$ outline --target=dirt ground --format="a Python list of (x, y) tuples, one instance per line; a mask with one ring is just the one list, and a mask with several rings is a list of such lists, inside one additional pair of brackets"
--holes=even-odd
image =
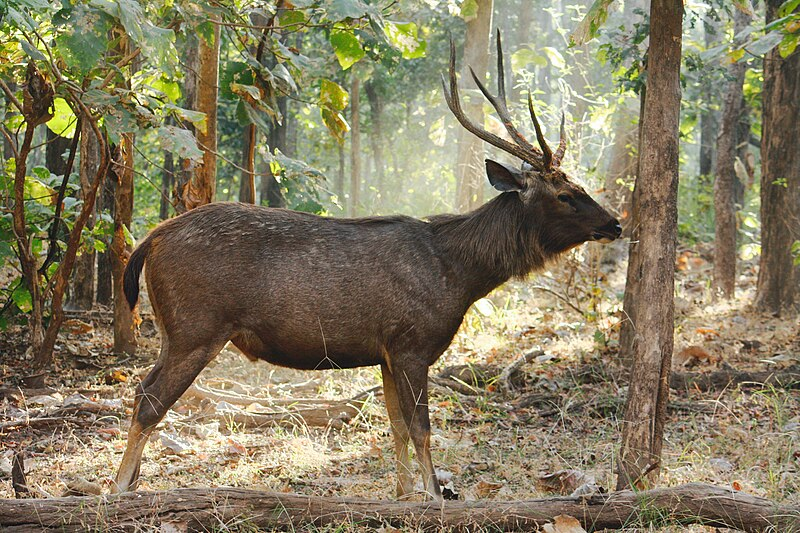
[[(614, 341), (620, 320), (624, 268), (593, 256), (598, 250), (591, 248), (539, 277), (509, 283), (473, 307), (451, 347), (432, 370), (433, 375), (461, 364), (482, 375), (486, 368), (501, 370), (521, 355), (540, 346), (544, 353), (523, 367), (514, 394), (504, 394), (491, 375), (472, 390), (462, 387), (433, 386), (430, 402), (433, 430), (432, 447), (435, 466), (452, 474), (453, 487), (461, 499), (512, 500), (553, 495), (542, 478), (546, 474), (569, 469), (579, 471), (605, 489), (612, 489), (628, 370), (619, 359)], [(381, 384), (379, 368), (304, 373), (249, 361), (231, 347), (224, 350), (196, 381), (205, 390), (253, 400), (253, 405), (235, 407), (210, 398), (183, 397), (157, 428), (143, 456), (141, 490), (210, 486), (237, 486), (308, 494), (390, 499), (394, 496), (394, 450), (379, 388), (368, 394), (355, 417), (339, 429), (307, 426), (299, 416), (290, 424), (244, 427), (224, 415), (229, 408), (252, 413), (292, 410), (285, 400), (331, 400), (352, 398)], [(17, 450), (26, 450), (27, 481), (40, 496), (62, 494), (79, 479), (100, 484), (106, 491), (122, 456), (135, 386), (155, 360), (160, 342), (145, 312), (139, 356), (120, 357), (110, 354), (111, 338), (108, 313), (75, 314), (59, 340), (57, 357), (59, 372), (48, 379), (52, 389), (24, 395), (17, 388), (28, 364), (22, 327), (8, 329), (0, 339), (0, 385), (5, 392), (0, 405), (0, 498), (14, 498), (10, 480), (11, 460)], [(691, 481), (715, 483), (798, 506), (800, 500), (800, 391), (764, 386), (742, 386), (721, 391), (673, 390), (665, 440), (661, 484), (669, 486)], [(685, 252), (678, 264), (676, 295), (676, 354), (695, 354), (695, 358), (676, 355), (675, 370), (708, 372), (727, 365), (742, 370), (783, 368), (800, 362), (798, 320), (758, 315), (749, 308), (755, 285), (755, 267), (746, 263), (734, 302), (713, 303), (709, 290), (710, 266), (701, 255)], [(700, 527), (654, 528), (650, 531), (715, 531)]]

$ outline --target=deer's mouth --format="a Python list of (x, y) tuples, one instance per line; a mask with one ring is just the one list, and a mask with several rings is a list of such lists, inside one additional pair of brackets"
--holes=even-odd
[(621, 226), (617, 220), (611, 220), (609, 223), (602, 227), (597, 229), (592, 235), (592, 239), (597, 242), (604, 243), (609, 243), (619, 238), (622, 232)]

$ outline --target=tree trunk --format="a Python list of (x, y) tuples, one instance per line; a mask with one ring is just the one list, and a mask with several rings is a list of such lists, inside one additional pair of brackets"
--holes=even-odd
[[(109, 238), (105, 238), (106, 250), (97, 255), (97, 279), (96, 302), (99, 304), (109, 306), (113, 304), (113, 289), (111, 255), (111, 251), (113, 235)], [(115, 215), (114, 197), (116, 185), (115, 186), (116, 177), (113, 173), (113, 169), (109, 169), (109, 174), (104, 181), (98, 198), (97, 213), (107, 212), (113, 220)]]
[(383, 150), (383, 134), (382, 127), (383, 103), (381, 95), (379, 94), (374, 82), (370, 81), (365, 84), (365, 89), (370, 107), (372, 122), (370, 138), (376, 179), (375, 180), (375, 185), (381, 197), (385, 197), (385, 168)]
[[(718, 88), (710, 84), (705, 84), (702, 88), (703, 99), (705, 105), (701, 112), (700, 121), (699, 173), (702, 179), (711, 175), (714, 167), (716, 138), (719, 124), (718, 113), (712, 108), (717, 99)], [(711, 48), (716, 39), (720, 38), (719, 23), (709, 16), (703, 20), (705, 46), (707, 50)]]
[(636, 112), (624, 104), (618, 111), (614, 119), (615, 123), (614, 129), (615, 133), (610, 159), (606, 174), (604, 187), (605, 191), (604, 198), (606, 203), (617, 215), (624, 228), (629, 229), (631, 214), (631, 201), (632, 197), (630, 184), (634, 182), (638, 165), (638, 126), (636, 122)]
[[(192, 37), (187, 45), (186, 54), (187, 71), (185, 87), (186, 104), (192, 109), (205, 113), (206, 117), (205, 131), (195, 128), (195, 135), (199, 146), (203, 152), (202, 162), (191, 169), (188, 161), (184, 161), (183, 175), (177, 191), (178, 199), (176, 207), (180, 213), (214, 201), (216, 182), (217, 122), (217, 98), (220, 43), (220, 26), (214, 22), (212, 42), (208, 44), (202, 37)], [(217, 15), (210, 15), (212, 22)]]
[[(633, 366), (626, 406), (618, 468), (618, 488), (651, 486), (659, 470), (668, 395), (668, 382), (673, 346), (673, 304), (675, 253), (676, 244), (680, 98), (680, 67), (683, 5), (681, 0), (651, 0), (649, 57), (647, 73), (647, 92), (642, 119), (640, 172), (635, 187), (648, 192), (640, 194), (638, 208), (639, 242), (633, 246), (638, 247), (639, 265), (629, 265), (629, 277), (641, 277), (635, 299), (648, 305), (639, 305), (635, 314), (633, 349)], [(632, 266), (639, 267), (638, 272), (630, 272)]]
[(246, 518), (248, 526), (263, 530), (326, 529), (357, 524), (361, 528), (398, 528), (427, 531), (457, 530), (534, 531), (555, 520), (560, 514), (576, 518), (584, 528), (592, 531), (652, 526), (702, 524), (712, 527), (729, 528), (750, 532), (771, 531), (796, 531), (800, 524), (800, 508), (781, 506), (769, 500), (729, 489), (700, 483), (691, 483), (673, 487), (637, 492), (627, 491), (576, 497), (561, 497), (504, 502), (495, 500), (431, 502), (400, 502), (312, 496), (237, 488), (188, 488), (157, 492), (129, 492), (113, 496), (93, 496), (34, 499), (0, 500), (0, 528), (8, 532), (54, 530), (67, 532), (101, 531), (125, 524), (144, 529), (205, 531)]
[(337, 149), (338, 155), (338, 165), (336, 177), (335, 188), (334, 190), (338, 198), (339, 203), (344, 211), (347, 212), (347, 200), (345, 197), (345, 184), (346, 160), (344, 147), (344, 143), (338, 143)]
[(113, 173), (116, 177), (115, 184), (115, 195), (114, 230), (110, 252), (112, 268), (114, 303), (114, 353), (136, 354), (137, 342), (135, 332), (135, 314), (130, 308), (123, 290), (123, 276), (131, 251), (131, 247), (126, 241), (126, 233), (130, 233), (130, 227), (132, 220), (133, 198), (133, 150), (134, 134), (123, 134), (121, 147), (111, 149), (114, 154)]
[[(800, 152), (797, 148), (797, 139), (800, 134), (800, 49), (796, 50), (787, 58), (782, 58), (777, 47), (768, 53), (764, 60), (763, 117), (761, 152), (762, 165), (761, 196), (762, 249), (755, 304), (758, 309), (775, 314), (800, 305), (800, 265), (793, 263), (792, 246), (800, 240)], [(780, 0), (767, 0), (767, 23), (777, 18), (777, 10), (784, 3)]]
[[(484, 142), (462, 127), (459, 131), (456, 170), (457, 191), (456, 207), (459, 212), (469, 211), (480, 203), (485, 180), (484, 157)], [(481, 80), (485, 79), (489, 58), (489, 44), (493, 13), (493, 0), (476, 0), (477, 6), (476, 17), (466, 23), (466, 33), (460, 80), (462, 84), (471, 79), (470, 66)], [(480, 125), (484, 124), (483, 99), (478, 97), (472, 98), (466, 95), (463, 104), (464, 112)]]
[[(94, 248), (87, 250), (84, 246), (80, 254), (76, 259), (68, 304), (71, 309), (90, 310), (94, 304), (95, 255)], [(83, 121), (80, 143), (80, 159), (79, 174), (81, 187), (79, 193), (81, 198), (85, 198), (91, 188), (91, 183), (97, 171), (100, 157), (99, 150), (99, 145), (93, 133), (89, 121)], [(92, 213), (87, 222), (87, 228), (91, 229), (94, 225), (94, 213)]]
[(240, 202), (254, 204), (256, 199), (255, 178), (255, 152), (257, 133), (255, 124), (250, 124), (244, 127), (243, 138), (242, 161), (241, 167), (243, 168), (240, 183), (238, 198)]
[[(640, 147), (638, 154), (635, 171), (637, 184), (631, 194), (630, 215), (626, 231), (629, 237), (628, 264), (624, 297), (623, 302), (624, 319), (621, 323), (619, 335), (619, 356), (626, 368), (632, 366), (634, 355), (633, 345), (635, 334), (636, 314), (641, 277), (641, 257), (639, 243), (640, 230), (639, 219), (641, 189), (638, 185), (638, 178), (641, 166), (642, 151)], [(645, 104), (647, 99), (647, 87), (642, 87), (640, 94), (640, 106), (637, 142), (641, 148), (642, 129)]]
[(164, 167), (162, 171), (161, 193), (159, 215), (160, 220), (166, 220), (170, 215), (170, 210), (171, 204), (170, 199), (174, 181), (174, 171), (175, 173), (173, 154), (169, 151), (164, 151)]
[(360, 143), (360, 129), (359, 102), (360, 96), (359, 92), (360, 86), (360, 81), (355, 72), (352, 73), (353, 78), (351, 86), (350, 102), (351, 108), (351, 150), (350, 154), (351, 168), (349, 209), (348, 213), (350, 217), (355, 217), (359, 210), (361, 180)]
[[(747, 64), (743, 60), (729, 65), (728, 70), (729, 81), (725, 96), (720, 133), (717, 142), (717, 164), (714, 185), (715, 235), (712, 287), (714, 293), (728, 299), (734, 297), (736, 269), (736, 207), (734, 203), (736, 177), (735, 172), (735, 163), (737, 154), (739, 117), (742, 113), (743, 95), (743, 86)], [(746, 28), (750, 21), (750, 16), (741, 9), (734, 9), (734, 35), (738, 35)]]

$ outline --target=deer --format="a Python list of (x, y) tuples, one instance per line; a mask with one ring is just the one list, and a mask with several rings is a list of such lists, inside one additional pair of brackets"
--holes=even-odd
[(493, 134), (472, 121), (462, 110), (455, 70), (456, 46), (450, 41), (449, 83), (441, 76), (446, 104), (459, 123), (477, 137), (523, 162), (519, 169), (487, 158), (484, 165), (489, 182), (500, 194), (471, 212), (426, 217), (384, 216), (344, 219), (245, 204), (220, 202), (208, 204), (161, 223), (133, 250), (123, 276), (124, 294), (132, 309), (137, 305), (141, 272), (145, 266), (146, 285), (162, 341), (160, 354), (152, 369), (137, 387), (127, 443), (112, 492), (136, 491), (143, 450), (150, 433), (208, 363), (230, 342), (250, 359), (296, 369), (319, 370), (379, 365), (396, 456), (396, 495), (402, 499), (415, 494), (409, 445), (414, 447), (426, 499), (443, 500), (431, 454), (431, 429), (428, 406), (428, 371), (449, 346), (471, 305), (511, 278), (523, 278), (559, 258), (569, 250), (587, 241), (610, 242), (621, 236), (620, 223), (560, 168), (567, 145), (562, 114), (559, 145), (554, 153), (547, 144), (528, 95), (528, 109), (539, 147), (532, 146), (514, 125), (506, 103), (502, 47), (497, 33), (498, 95), (492, 95), (472, 70), (477, 86), (501, 118), (510, 139)]

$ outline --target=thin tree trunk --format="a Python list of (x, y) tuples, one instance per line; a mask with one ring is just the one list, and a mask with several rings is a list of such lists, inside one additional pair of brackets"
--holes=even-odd
[(350, 217), (355, 217), (359, 209), (361, 180), (360, 139), (359, 93), (360, 85), (360, 81), (354, 71), (351, 87), (350, 102), (351, 100), (351, 149), (350, 158), (351, 164), (349, 209), (348, 213)]
[[(726, 299), (733, 298), (735, 289), (736, 263), (736, 208), (734, 201), (736, 177), (735, 172), (735, 164), (737, 153), (737, 143), (738, 125), (743, 103), (743, 86), (747, 64), (743, 61), (730, 64), (728, 68), (729, 81), (725, 97), (721, 127), (717, 143), (717, 165), (714, 187), (715, 234), (712, 290)], [(746, 28), (750, 21), (750, 16), (740, 9), (735, 9), (734, 20), (734, 35), (738, 35)]]
[(676, 244), (680, 98), (680, 67), (683, 5), (681, 0), (652, 0), (650, 15), (651, 25), (646, 97), (642, 122), (640, 171), (636, 183), (637, 189), (646, 190), (639, 198), (638, 212), (639, 236), (640, 280), (636, 299), (647, 304), (637, 306), (633, 352), (633, 365), (622, 430), (622, 440), (618, 463), (618, 488), (652, 486), (659, 471), (669, 389), (668, 381), (673, 345), (673, 301), (675, 252)]
[(238, 198), (240, 202), (247, 203), (255, 203), (256, 198), (255, 177), (255, 155), (256, 139), (257, 133), (255, 124), (250, 124), (244, 127), (243, 138), (242, 161), (243, 172), (241, 176), (239, 192)]
[(133, 198), (133, 150), (134, 134), (123, 134), (120, 148), (114, 149), (114, 164), (113, 172), (116, 176), (114, 224), (114, 230), (111, 249), (112, 271), (114, 294), (114, 353), (136, 354), (137, 342), (135, 332), (135, 314), (130, 308), (123, 290), (123, 276), (124, 270), (130, 256), (131, 247), (126, 241), (125, 235), (130, 232), (130, 227), (132, 220)]
[(631, 196), (631, 211), (626, 231), (629, 235), (628, 264), (623, 306), (624, 319), (621, 323), (619, 337), (619, 356), (625, 366), (632, 366), (634, 355), (633, 347), (637, 321), (636, 314), (638, 304), (639, 286), (642, 275), (641, 257), (639, 243), (640, 230), (639, 219), (641, 188), (638, 184), (638, 177), (640, 172), (642, 152), (641, 145), (644, 110), (647, 97), (647, 86), (641, 88), (640, 99), (640, 115), (637, 138), (639, 149), (635, 172), (637, 182)]
[(365, 84), (365, 89), (370, 107), (372, 122), (370, 138), (376, 178), (375, 182), (378, 192), (382, 197), (386, 196), (384, 191), (385, 183), (385, 167), (383, 151), (383, 128), (382, 124), (383, 120), (383, 103), (381, 95), (379, 94), (374, 82), (370, 81)]
[[(220, 29), (218, 24), (214, 24), (212, 42), (208, 43), (201, 37), (192, 37), (187, 44), (185, 57), (187, 66), (185, 89), (186, 102), (190, 108), (206, 114), (206, 130), (194, 129), (198, 144), (203, 152), (202, 162), (192, 168), (188, 161), (183, 162), (183, 174), (177, 190), (178, 200), (176, 207), (180, 213), (214, 201), (216, 184), (217, 120), (217, 98), (220, 43)], [(212, 19), (217, 15), (210, 15)]]
[[(699, 171), (701, 178), (710, 176), (713, 170), (715, 161), (715, 147), (719, 123), (718, 114), (713, 108), (717, 98), (718, 88), (710, 84), (703, 84), (702, 91), (705, 106), (701, 112), (700, 121)], [(705, 43), (706, 49), (711, 48), (715, 39), (720, 38), (719, 25), (710, 15), (703, 21)]]
[[(75, 262), (68, 306), (73, 309), (84, 310), (90, 310), (94, 302), (95, 254), (94, 249), (88, 250), (84, 247)], [(82, 130), (80, 142), (80, 157), (79, 174), (81, 187), (79, 192), (82, 199), (86, 196), (91, 188), (91, 182), (97, 171), (100, 157), (99, 146), (88, 120), (84, 120), (82, 124)], [(94, 228), (94, 212), (87, 221), (87, 229)]]
[(626, 230), (630, 224), (631, 212), (631, 189), (630, 184), (635, 181), (638, 162), (638, 128), (635, 111), (627, 106), (622, 106), (614, 117), (615, 125), (614, 129), (615, 134), (608, 167), (606, 173), (604, 188), (605, 192), (604, 196), (606, 203), (618, 216), (621, 223)]
[[(456, 166), (456, 176), (457, 188), (456, 207), (459, 212), (465, 212), (475, 208), (480, 201), (485, 179), (483, 141), (462, 128), (459, 132)], [(460, 79), (462, 84), (471, 79), (469, 68), (471, 67), (480, 79), (484, 79), (487, 71), (489, 56), (489, 45), (493, 13), (493, 0), (477, 0), (477, 15), (466, 24), (466, 34)], [(466, 98), (463, 104), (464, 112), (480, 125), (484, 123), (483, 99), (477, 98)]]
[(161, 193), (159, 215), (160, 220), (166, 220), (170, 215), (170, 210), (171, 204), (170, 200), (172, 188), (173, 188), (175, 171), (173, 154), (169, 151), (164, 151), (164, 167), (162, 171)]
[[(800, 265), (793, 264), (792, 245), (800, 240), (800, 151), (797, 147), (797, 140), (800, 135), (800, 49), (796, 50), (787, 58), (782, 58), (777, 47), (768, 53), (764, 60), (763, 113), (761, 152), (762, 167), (761, 196), (762, 250), (755, 302), (757, 309), (776, 314), (785, 309), (800, 306)], [(777, 19), (777, 10), (783, 4), (783, 0), (767, 0), (767, 23)]]
[[(97, 281), (96, 302), (99, 304), (109, 306), (113, 304), (113, 289), (111, 255), (111, 251), (113, 235), (105, 240), (106, 248), (105, 252), (99, 253), (97, 257)], [(116, 177), (113, 173), (113, 169), (109, 169), (109, 174), (105, 179), (98, 197), (97, 213), (102, 214), (105, 210), (114, 220), (115, 206), (115, 201), (114, 197), (116, 185), (115, 186)]]

